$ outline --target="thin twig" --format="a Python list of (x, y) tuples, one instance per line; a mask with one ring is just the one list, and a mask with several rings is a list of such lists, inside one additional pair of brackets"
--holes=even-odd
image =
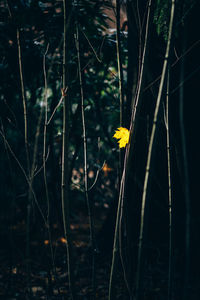
[[(173, 68), (179, 61), (179, 60), (183, 59), (186, 55), (190, 53), (190, 51), (200, 43), (200, 40), (198, 40), (193, 44), (181, 55), (171, 64), (171, 68)], [(154, 85), (154, 84), (160, 80), (161, 76), (160, 74), (154, 81), (149, 84), (143, 89), (143, 93), (145, 92)], [(176, 92), (174, 91), (180, 87), (180, 85), (179, 85), (178, 87), (173, 90), (170, 94), (174, 92)], [(199, 65), (195, 70), (195, 72), (199, 70)]]
[(198, 66), (193, 70), (195, 71), (190, 72), (185, 78), (183, 77), (177, 87), (174, 88), (170, 93), (171, 95), (175, 93), (177, 90), (181, 89), (186, 82), (196, 73), (200, 70), (200, 65)]
[(168, 300), (172, 300), (172, 266), (172, 196), (171, 177), (171, 167), (170, 148), (170, 141), (169, 122), (169, 92), (170, 72), (170, 68), (168, 67), (167, 81), (166, 100), (166, 110), (165, 117), (166, 123), (165, 121), (166, 126), (167, 146), (167, 154), (168, 174), (168, 194), (169, 214), (169, 259), (168, 278)]
[(33, 195), (34, 200), (44, 222), (45, 226), (47, 225), (46, 220), (42, 211), (37, 200), (35, 193), (33, 189), (30, 184), (30, 181), (22, 165), (16, 156), (10, 145), (7, 140), (2, 131), (0, 131), (0, 134), (4, 140), (4, 143), (7, 145), (8, 149), (13, 157), (17, 164), (21, 170), (24, 176), (29, 187), (30, 188)]
[(48, 99), (47, 90), (48, 86), (47, 81), (46, 62), (46, 56), (48, 52), (49, 47), (49, 43), (43, 56), (43, 63), (44, 83), (44, 90), (45, 113), (44, 124), (43, 143), (43, 173), (44, 179), (45, 189), (47, 204), (47, 228), (49, 239), (50, 250), (53, 267), (53, 272), (55, 275), (55, 265), (53, 251), (52, 240), (50, 224), (50, 203), (48, 185), (47, 181), (46, 164), (46, 150), (47, 134), (47, 130), (48, 106)]
[(24, 139), (26, 152), (27, 164), (28, 176), (30, 176), (30, 163), (28, 145), (28, 136), (27, 119), (27, 108), (25, 95), (24, 84), (23, 74), (22, 65), (21, 49), (20, 40), (20, 35), (18, 27), (17, 29), (17, 36), (18, 54), (19, 70), (20, 76), (20, 80), (22, 97), (24, 113)]
[[(68, 183), (69, 171), (68, 157), (69, 143), (69, 96), (64, 91), (63, 96), (63, 121), (62, 144), (62, 155), (61, 178), (61, 190), (62, 212), (63, 218), (64, 236), (66, 240), (67, 267), (68, 269), (68, 280), (69, 284), (70, 296), (72, 300), (74, 299), (74, 270), (72, 266), (73, 263), (71, 247), (72, 247), (71, 241), (70, 230), (70, 222), (69, 199), (69, 187)], [(63, 50), (63, 75), (62, 82), (63, 86), (61, 90), (66, 91), (66, 87), (68, 82), (69, 72), (67, 69), (67, 63), (69, 59), (69, 42), (67, 45), (67, 41), (69, 41), (71, 14), (71, 1), (67, 0), (63, 0), (63, 8), (64, 16), (63, 14), (64, 27)]]
[(27, 107), (25, 95), (24, 83), (22, 65), (21, 49), (20, 40), (20, 32), (18, 27), (17, 29), (17, 36), (18, 56), (19, 69), (20, 79), (21, 89), (23, 106), (24, 118), (24, 138), (26, 157), (27, 169), (28, 177), (30, 181), (30, 187), (28, 197), (27, 209), (27, 213), (26, 222), (27, 222), (26, 227), (26, 258), (27, 278), (27, 289), (29, 294), (31, 294), (30, 281), (30, 272), (31, 274), (29, 259), (30, 261), (30, 223), (31, 203), (31, 198), (32, 194), (31, 191), (32, 187), (32, 183), (30, 165), (29, 151), (28, 142), (28, 138), (27, 117)]
[[(35, 170), (34, 177), (38, 175), (42, 170), (44, 168), (44, 164), (42, 162), (42, 164), (38, 170)], [(49, 157), (50, 149), (48, 146), (47, 155), (46, 153), (45, 163), (46, 163)]]
[(85, 33), (81, 28), (79, 28), (80, 30), (83, 34), (86, 39), (94, 54), (98, 62), (102, 63), (102, 61), (98, 56), (96, 52), (89, 39)]
[(49, 119), (46, 123), (46, 125), (50, 125), (49, 124), (53, 118), (55, 113), (56, 113), (57, 109), (59, 108), (63, 101), (63, 100), (67, 93), (68, 87), (66, 87), (64, 91), (64, 93), (62, 90), (62, 95), (57, 105), (54, 109), (54, 110)]
[(88, 192), (92, 190), (96, 183), (98, 179), (100, 171), (103, 169), (106, 162), (105, 160), (101, 168), (97, 168), (99, 169), (97, 170), (95, 178), (93, 184), (88, 188)]

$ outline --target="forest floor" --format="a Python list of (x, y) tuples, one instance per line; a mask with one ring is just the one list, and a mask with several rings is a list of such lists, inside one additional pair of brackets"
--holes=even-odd
[[(66, 255), (66, 241), (63, 236), (63, 229), (57, 224), (53, 222), (51, 232), (52, 246), (51, 250), (48, 232), (44, 227), (36, 223), (31, 229), (30, 236), (30, 249), (29, 260), (26, 259), (27, 255), (26, 240), (26, 225), (24, 219), (19, 220), (9, 226), (2, 217), (1, 221), (0, 242), (0, 300), (63, 300), (70, 299)], [(108, 292), (111, 261), (112, 247), (107, 248), (109, 234), (100, 239), (105, 249), (99, 251), (95, 258), (95, 280), (96, 290), (94, 299), (92, 296), (92, 268), (91, 249), (89, 245), (89, 225), (87, 213), (82, 212), (71, 218), (72, 250), (74, 265), (76, 300), (89, 300), (91, 299), (104, 300), (108, 299)], [(167, 267), (157, 258), (153, 261), (149, 262), (146, 268), (146, 273), (144, 283), (144, 290), (143, 294), (145, 300), (167, 300), (168, 280)], [(127, 295), (127, 290), (123, 282), (123, 274), (115, 273), (115, 283), (114, 287), (116, 300), (125, 300), (130, 299)], [(102, 226), (108, 216), (108, 209), (101, 207), (95, 217), (95, 228), (97, 233), (101, 231)], [(191, 290), (191, 299), (198, 300), (199, 289), (199, 285), (195, 284)], [(180, 291), (182, 285), (178, 277), (174, 277), (173, 285), (177, 291)], [(180, 292), (173, 299), (180, 299)]]
[[(61, 226), (55, 223), (52, 226), (51, 236), (52, 242), (52, 249), (50, 246), (48, 231), (36, 225), (31, 229), (30, 238), (30, 250), (26, 249), (26, 225), (24, 219), (14, 224), (6, 226), (4, 221), (0, 222), (4, 225), (0, 235), (0, 240), (1, 244), (0, 251), (0, 299), (5, 300), (43, 299), (48, 300), (60, 300), (69, 299), (69, 292), (66, 253), (66, 241), (63, 236)], [(87, 214), (79, 213), (79, 215), (72, 218), (71, 226), (72, 240), (72, 252), (74, 263), (75, 287), (77, 299), (91, 299), (92, 285), (91, 264), (91, 251), (89, 245), (89, 227)], [(95, 265), (96, 273), (96, 299), (107, 299), (110, 268), (110, 258), (106, 255), (98, 255)], [(106, 212), (103, 208), (95, 222), (96, 232), (100, 229), (106, 217)], [(27, 251), (30, 251), (29, 260), (27, 260)]]

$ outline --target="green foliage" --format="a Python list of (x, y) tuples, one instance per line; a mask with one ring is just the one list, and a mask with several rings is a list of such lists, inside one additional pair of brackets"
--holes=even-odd
[[(170, 13), (171, 1), (161, 0), (157, 0), (155, 4), (155, 7), (153, 21), (156, 26), (156, 29), (159, 36), (161, 35), (164, 39), (166, 42), (168, 33), (169, 17)], [(180, 26), (184, 26), (184, 24), (192, 8), (195, 4), (196, 0), (191, 1), (189, 0), (178, 0), (176, 4), (176, 12), (177, 16), (176, 18), (174, 27), (175, 27), (174, 33), (177, 37), (179, 30)]]
[[(43, 61), (48, 43), (49, 47), (46, 57), (48, 116), (49, 120), (61, 97), (63, 30), (63, 12), (62, 1), (44, 1), (29, 1), (27, 5), (19, 1), (8, 1), (11, 15), (5, 6), (2, 10), (4, 22), (1, 23), (0, 34), (2, 42), (0, 46), (1, 61), (0, 72), (1, 83), (0, 88), (1, 98), (0, 106), (1, 110), (1, 119), (6, 137), (21, 165), (26, 169), (26, 159), (24, 143), (24, 119), (21, 95), (16, 34), (16, 29), (20, 27), (20, 39), (22, 58), (23, 73), (28, 114), (28, 140), (31, 164), (33, 159), (36, 132), (41, 111), (42, 116), (36, 162), (36, 173), (42, 167), (43, 147), (44, 109), (45, 98)], [(116, 33), (105, 35), (108, 17), (104, 14), (104, 8), (111, 6), (110, 1), (92, 1), (83, 0), (75, 1), (72, 10), (72, 24), (78, 23), (80, 43), (81, 62), (84, 90), (84, 100), (89, 162), (89, 169), (96, 172), (97, 164), (101, 167), (105, 159), (113, 169), (118, 160), (117, 151), (112, 152), (116, 145), (112, 138), (114, 131), (119, 125), (119, 104), (116, 47)], [(70, 98), (70, 151), (69, 155), (71, 167), (78, 170), (83, 163), (82, 140), (82, 129), (80, 107), (80, 89), (78, 77), (77, 51), (74, 39), (75, 26), (71, 26), (70, 61), (68, 66), (70, 73), (70, 84), (69, 88)], [(48, 182), (50, 186), (50, 196), (60, 193), (60, 170), (61, 148), (62, 116), (62, 102), (47, 128), (47, 147), (49, 151), (49, 157), (47, 161)], [(14, 159), (11, 155), (11, 165), (15, 165), (17, 180), (13, 182), (14, 187), (12, 188), (14, 195), (24, 194), (23, 201), (27, 199), (28, 185)], [(36, 195), (45, 203), (45, 197), (41, 195), (44, 190), (42, 172), (34, 178)], [(9, 178), (10, 169), (6, 168), (5, 174), (0, 174), (0, 181), (5, 183), (3, 191), (4, 199), (10, 198), (10, 181), (1, 178)], [(127, 47), (126, 42), (126, 36), (122, 36), (123, 64), (125, 65)], [(2, 148), (0, 164), (3, 169), (8, 162), (5, 156), (3, 144), (1, 144)]]
[(154, 18), (154, 22), (156, 25), (156, 27), (158, 35), (162, 34), (165, 40), (167, 39), (168, 27), (169, 14), (170, 2), (165, 0), (157, 0), (157, 1), (155, 9)]

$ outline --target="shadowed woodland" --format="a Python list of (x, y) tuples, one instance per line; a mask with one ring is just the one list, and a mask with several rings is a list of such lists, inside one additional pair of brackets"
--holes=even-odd
[[(0, 222), (0, 299), (17, 300), (114, 299), (131, 300), (197, 300), (200, 296), (200, 219), (199, 172), (200, 168), (199, 125), (200, 41), (199, 37), (200, 19), (199, 1), (195, 0), (50, 0), (1, 0), (0, 5), (0, 192), (1, 201)], [(113, 136), (119, 127), (128, 128), (130, 137), (127, 145), (121, 148)]]

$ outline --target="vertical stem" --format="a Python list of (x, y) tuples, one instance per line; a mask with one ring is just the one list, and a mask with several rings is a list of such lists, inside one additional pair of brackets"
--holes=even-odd
[(168, 195), (169, 215), (169, 259), (168, 278), (168, 300), (171, 300), (172, 296), (172, 199), (171, 180), (171, 168), (170, 149), (170, 144), (169, 125), (169, 90), (170, 74), (170, 70), (168, 66), (167, 82), (166, 101), (166, 126), (167, 146), (167, 155), (168, 175)]
[(88, 193), (88, 181), (87, 160), (87, 147), (86, 126), (85, 122), (84, 103), (84, 97), (83, 84), (81, 68), (80, 48), (79, 35), (78, 25), (76, 22), (76, 43), (78, 62), (78, 69), (80, 86), (81, 100), (81, 111), (82, 119), (83, 139), (84, 163), (84, 186), (86, 202), (88, 207), (88, 211), (90, 230), (90, 244), (92, 248), (92, 298), (95, 299), (96, 291), (96, 286), (95, 255), (95, 240), (94, 225), (94, 221), (92, 213), (92, 209)]
[[(123, 76), (122, 59), (121, 46), (121, 42), (120, 21), (120, 0), (116, 0), (116, 41), (117, 61), (118, 69), (119, 87), (120, 107), (120, 127), (124, 127), (124, 97)], [(129, 287), (126, 274), (126, 270), (123, 257), (122, 248), (122, 221), (121, 216), (118, 217), (120, 217), (118, 221), (119, 225), (119, 229), (115, 232), (118, 236), (119, 240), (119, 246), (118, 244), (120, 254), (120, 258), (122, 265), (124, 277), (125, 282), (128, 290), (130, 290)], [(119, 155), (119, 182), (121, 182), (122, 171), (124, 158), (124, 153), (120, 148)], [(118, 207), (119, 212), (124, 209), (123, 208), (120, 202), (120, 207)], [(118, 249), (117, 248), (117, 243), (114, 248)]]
[(142, 85), (144, 72), (144, 68), (146, 55), (148, 38), (149, 34), (149, 28), (150, 16), (151, 10), (152, 0), (149, 0), (148, 4), (147, 17), (146, 25), (145, 36), (143, 52), (141, 62), (141, 64), (139, 59), (139, 63), (140, 65), (139, 68), (139, 76), (138, 83), (136, 89), (135, 97), (134, 98), (132, 111), (130, 128), (131, 134), (132, 135), (134, 126), (137, 108), (140, 96)]
[[(141, 65), (138, 84), (134, 103), (133, 103), (131, 119), (130, 130), (130, 142), (126, 150), (124, 162), (124, 166), (121, 178), (119, 197), (115, 228), (115, 232), (114, 239), (112, 259), (110, 275), (109, 284), (109, 300), (113, 299), (113, 294), (112, 296), (113, 288), (113, 282), (117, 256), (119, 245), (119, 229), (121, 226), (120, 224), (122, 219), (123, 211), (123, 206), (125, 191), (125, 186), (130, 166), (130, 155), (132, 151), (133, 146), (133, 142), (132, 138), (133, 134), (133, 128), (136, 124), (135, 119), (136, 115), (137, 107), (139, 100), (141, 89), (143, 77), (144, 66), (146, 54), (147, 45), (149, 30), (149, 26), (151, 7), (151, 0), (149, 0), (148, 5), (147, 19), (146, 24), (145, 39), (143, 52)], [(125, 280), (126, 282), (126, 277)]]
[(48, 111), (48, 107), (47, 90), (47, 82), (46, 65), (46, 55), (48, 51), (49, 45), (48, 45), (45, 53), (43, 57), (43, 64), (44, 80), (45, 88), (44, 86), (45, 91), (44, 93), (45, 111), (44, 129), (43, 147), (43, 170), (44, 176), (45, 188), (47, 200), (47, 224), (49, 224), (49, 195), (47, 182), (46, 171), (46, 148), (47, 130), (47, 125)]
[(27, 162), (27, 171), (29, 175), (27, 176), (30, 176), (30, 163), (28, 147), (28, 137), (27, 120), (27, 108), (25, 95), (24, 82), (23, 77), (22, 62), (21, 53), (20, 36), (19, 30), (17, 27), (17, 36), (18, 54), (19, 70), (20, 76), (20, 80), (22, 97), (24, 114), (24, 137), (25, 147)]
[(27, 172), (27, 176), (30, 183), (29, 191), (28, 196), (27, 210), (26, 225), (26, 258), (27, 278), (27, 290), (29, 294), (31, 293), (30, 284), (30, 272), (31, 274), (30, 265), (30, 222), (31, 206), (32, 196), (31, 198), (32, 192), (31, 194), (32, 186), (32, 182), (31, 177), (29, 153), (28, 144), (28, 139), (27, 118), (27, 108), (25, 95), (24, 82), (23, 76), (22, 61), (21, 53), (20, 36), (20, 32), (18, 27), (17, 30), (17, 36), (18, 54), (19, 72), (20, 76), (20, 80), (22, 97), (23, 106), (24, 120), (24, 139), (26, 156)]
[[(120, 1), (118, 0), (116, 0), (116, 41), (117, 61), (118, 69), (119, 87), (120, 107), (120, 127), (123, 127), (124, 119), (124, 98), (123, 79), (123, 74), (122, 61), (121, 48), (120, 41), (121, 43), (120, 30)], [(120, 148), (119, 155), (119, 181), (120, 183), (122, 173), (123, 161), (123, 150), (122, 152)]]
[(68, 185), (69, 167), (68, 162), (69, 140), (69, 96), (65, 92), (68, 81), (67, 70), (67, 64), (69, 52), (69, 42), (67, 46), (67, 40), (69, 32), (67, 24), (68, 19), (69, 15), (69, 1), (63, 0), (64, 22), (64, 29), (63, 52), (63, 83), (62, 81), (63, 89), (63, 121), (62, 144), (62, 150), (61, 185), (62, 212), (63, 216), (64, 235), (66, 240), (67, 261), (68, 269), (68, 273), (69, 287), (71, 299), (74, 299), (74, 290), (73, 273), (71, 251), (71, 246), (70, 225), (69, 202), (69, 189)]
[[(44, 93), (45, 111), (44, 124), (43, 143), (43, 172), (45, 189), (47, 204), (47, 219), (46, 217), (47, 228), (49, 239), (50, 251), (53, 264), (53, 271), (55, 274), (55, 266), (53, 254), (52, 240), (51, 236), (50, 221), (50, 203), (48, 185), (47, 181), (46, 164), (46, 154), (47, 132), (48, 112), (48, 104), (47, 89), (48, 87), (47, 82), (46, 63), (46, 56), (49, 48), (49, 44), (48, 43), (46, 51), (43, 57), (43, 62), (44, 82)], [(41, 109), (41, 114), (42, 116), (43, 109)]]
[(122, 201), (121, 201), (123, 193), (124, 193), (124, 185), (125, 175), (125, 171), (124, 169), (122, 175), (121, 180), (120, 193), (119, 198), (117, 211), (115, 228), (114, 239), (113, 247), (112, 258), (111, 268), (109, 282), (109, 295), (108, 299), (110, 300), (114, 299), (113, 284), (114, 275), (116, 267), (117, 257), (119, 246), (119, 225), (121, 214), (121, 209)]
[(123, 73), (122, 62), (121, 47), (120, 42), (121, 44), (120, 27), (120, 1), (118, 0), (116, 0), (116, 42), (117, 58), (118, 70), (119, 86), (120, 104), (120, 126), (123, 126), (124, 120), (124, 97), (123, 80)]
[(141, 214), (141, 218), (139, 238), (138, 253), (138, 262), (136, 282), (136, 299), (140, 299), (141, 285), (141, 272), (143, 245), (144, 235), (145, 213), (147, 195), (149, 179), (150, 169), (152, 157), (152, 152), (155, 140), (155, 136), (157, 125), (157, 121), (163, 89), (168, 63), (171, 44), (172, 33), (174, 17), (175, 4), (175, 0), (171, 0), (171, 8), (169, 28), (167, 44), (166, 48), (165, 57), (163, 65), (161, 79), (154, 113), (153, 124), (150, 140), (148, 151), (145, 176), (144, 182), (142, 199)]

